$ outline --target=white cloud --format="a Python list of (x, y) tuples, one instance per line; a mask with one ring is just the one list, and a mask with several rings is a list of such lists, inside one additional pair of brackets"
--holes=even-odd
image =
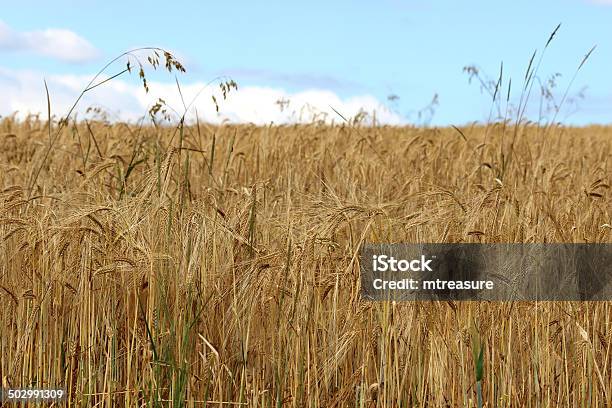
[[(333, 92), (326, 90), (313, 89), (300, 92), (290, 93), (279, 88), (261, 87), (247, 87), (231, 92), (224, 101), (216, 85), (206, 87), (204, 83), (181, 84), (182, 93), (187, 105), (195, 98), (188, 118), (194, 118), (195, 112), (205, 121), (216, 123), (226, 120), (231, 122), (263, 124), (276, 123), (306, 123), (316, 120), (339, 123), (343, 121), (332, 109), (337, 111), (347, 118), (352, 118), (362, 110), (370, 114), (375, 112), (378, 123), (393, 124), (403, 124), (404, 119), (391, 111), (370, 95), (342, 98)], [(183, 104), (175, 83), (149, 82), (150, 93), (146, 94), (135, 76), (114, 79), (87, 93), (79, 105), (78, 111), (82, 114), (88, 106), (100, 106), (111, 114), (111, 119), (135, 121), (143, 116), (158, 98), (164, 99), (168, 105), (183, 114)], [(0, 99), (0, 114), (7, 115), (19, 110), (18, 116), (23, 117), (29, 113), (46, 113), (47, 106), (42, 74), (35, 72), (16, 71), (0, 68), (0, 92), (4, 97)], [(46, 77), (49, 88), (53, 113), (58, 116), (64, 116), (89, 80), (89, 76), (56, 75)], [(215, 94), (221, 110), (217, 113), (211, 96)], [(277, 101), (288, 101), (282, 108)]]
[(59, 29), (51, 28), (43, 30), (27, 31), (20, 32), (13, 29), (4, 22), (0, 20), (0, 51), (23, 51), (57, 59), (63, 61), (74, 63), (80, 63), (90, 61), (99, 56), (99, 51), (89, 42), (72, 31), (64, 29)]

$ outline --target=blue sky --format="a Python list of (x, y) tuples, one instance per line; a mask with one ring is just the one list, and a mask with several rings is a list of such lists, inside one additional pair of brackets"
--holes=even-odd
[[(280, 94), (306, 103), (309, 95), (313, 97), (313, 105), (334, 105), (350, 111), (361, 101), (368, 107), (385, 103), (395, 116), (411, 122), (428, 121), (427, 114), (419, 119), (416, 112), (426, 106), (436, 93), (440, 97), (431, 123), (443, 125), (487, 120), (491, 101), (462, 70), (464, 66), (476, 64), (491, 77), (496, 76), (503, 60), (505, 76), (513, 78), (513, 100), (518, 100), (520, 84), (530, 57), (535, 49), (541, 50), (550, 33), (559, 22), (563, 25), (548, 49), (539, 72), (543, 79), (557, 72), (562, 73), (555, 96), (559, 99), (585, 53), (595, 44), (597, 49), (578, 75), (570, 91), (570, 96), (586, 87), (585, 96), (576, 109), (568, 107), (558, 116), (569, 124), (612, 123), (612, 0), (503, 1), (436, 1), (424, 2), (393, 0), (366, 1), (252, 2), (173, 2), (88, 1), (85, 8), (83, 2), (68, 0), (41, 2), (24, 1), (4, 3), (0, 20), (0, 91), (16, 102), (0, 104), (0, 115), (12, 109), (41, 106), (34, 100), (42, 85), (42, 78), (55, 78), (54, 89), (62, 107), (77, 88), (70, 86), (66, 77), (81, 81), (123, 50), (139, 46), (160, 46), (175, 51), (185, 63), (189, 72), (180, 79), (186, 85), (204, 83), (220, 74), (230, 75), (250, 95), (231, 106), (235, 118), (242, 118), (240, 111), (252, 104), (260, 106), (257, 115), (265, 122), (270, 112), (262, 107)], [(103, 104), (119, 111), (133, 109), (141, 97), (129, 97), (119, 83), (115, 90), (102, 91)], [(172, 88), (175, 78), (166, 75), (154, 75), (164, 91)], [(56, 46), (52, 36), (41, 36), (47, 29), (61, 29), (64, 40)], [(538, 97), (536, 93), (529, 111), (535, 119)], [(394, 104), (386, 100), (390, 93), (401, 97)], [(136, 78), (120, 78), (128, 84), (137, 84)], [(277, 114), (271, 120), (281, 120)]]

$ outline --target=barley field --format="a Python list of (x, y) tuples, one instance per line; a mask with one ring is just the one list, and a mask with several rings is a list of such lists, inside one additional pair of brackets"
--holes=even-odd
[(457, 128), (362, 126), (358, 124), (269, 126), (237, 125), (141, 126), (100, 121), (69, 122), (56, 141), (50, 142), (49, 121), (34, 117), (19, 121), (12, 117), (0, 120), (0, 373), (3, 387), (63, 387), (68, 399), (53, 406), (86, 407), (472, 407), (612, 407), (612, 302), (416, 302), (392, 303), (361, 300), (357, 252), (364, 242), (612, 242), (612, 127), (573, 127), (502, 123)]

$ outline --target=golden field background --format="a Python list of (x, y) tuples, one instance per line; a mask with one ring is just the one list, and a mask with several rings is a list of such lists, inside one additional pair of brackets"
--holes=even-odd
[(7, 117), (0, 122), (0, 372), (4, 387), (64, 387), (69, 393), (68, 406), (207, 406), (374, 407), (477, 407), (476, 350), (483, 349), (482, 398), (486, 407), (612, 406), (612, 302), (581, 303), (370, 302), (360, 300), (357, 252), (363, 242), (612, 242), (612, 127), (577, 128), (495, 124), (460, 128), (376, 127), (307, 125), (258, 127), (245, 125), (161, 127), (95, 122), (70, 123), (45, 158), (49, 140), (48, 123), (34, 118), (19, 122)]

